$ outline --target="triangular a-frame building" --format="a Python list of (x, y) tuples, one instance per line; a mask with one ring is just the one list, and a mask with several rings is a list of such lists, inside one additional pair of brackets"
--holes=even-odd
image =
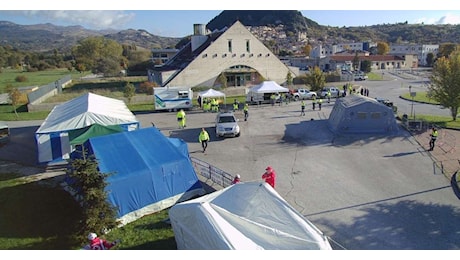
[[(164, 87), (169, 86), (186, 86), (190, 87), (201, 86), (217, 86), (221, 84), (222, 74), (227, 78), (227, 86), (237, 86), (254, 85), (259, 83), (264, 80), (274, 81), (281, 85), (285, 82), (288, 73), (290, 69), (280, 60), (239, 21), (236, 21), (233, 25), (227, 28), (207, 34), (202, 33), (205, 30), (196, 30), (190, 41), (173, 57), (166, 63), (162, 66), (149, 70), (148, 76), (150, 81), (155, 82), (159, 85)], [(290, 74), (296, 75), (292, 70)]]

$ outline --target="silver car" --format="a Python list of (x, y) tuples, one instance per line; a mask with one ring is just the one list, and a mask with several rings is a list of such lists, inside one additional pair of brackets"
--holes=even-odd
[(217, 114), (215, 124), (216, 132), (216, 136), (219, 137), (236, 137), (240, 136), (240, 128), (238, 124), (238, 120), (235, 116), (233, 112), (221, 112)]

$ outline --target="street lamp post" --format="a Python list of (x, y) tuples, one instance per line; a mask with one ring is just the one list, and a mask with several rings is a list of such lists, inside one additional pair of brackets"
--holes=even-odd
[(415, 119), (414, 104), (414, 97), (416, 96), (416, 92), (412, 92), (412, 90), (411, 92), (412, 86), (409, 86), (409, 90), (411, 98), (412, 98), (411, 109), (411, 118), (412, 116), (414, 121)]

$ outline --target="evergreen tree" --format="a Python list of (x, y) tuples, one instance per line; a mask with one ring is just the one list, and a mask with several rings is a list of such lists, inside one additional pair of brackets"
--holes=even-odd
[[(76, 192), (76, 196), (82, 206), (83, 212), (83, 218), (80, 223), (79, 232), (82, 237), (86, 237), (88, 232), (94, 232), (100, 234), (104, 234), (109, 230), (115, 228), (118, 224), (116, 220), (116, 207), (110, 204), (107, 198), (107, 193), (105, 189), (107, 185), (106, 180), (109, 174), (102, 174), (98, 169), (98, 164), (94, 156), (89, 156), (88, 158), (74, 159), (71, 162), (71, 166), (67, 171), (69, 178), (72, 179), (72, 184), (68, 185)], [(83, 152), (83, 156), (87, 153)]]

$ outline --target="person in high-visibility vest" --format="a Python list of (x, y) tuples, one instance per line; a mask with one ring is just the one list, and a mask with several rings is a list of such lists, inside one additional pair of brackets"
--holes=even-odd
[(319, 98), (318, 101), (318, 106), (319, 110), (321, 110), (322, 100), (322, 98)]
[(245, 104), (243, 108), (244, 114), (244, 121), (247, 121), (248, 115), (249, 106), (248, 103), (245, 103)]
[(300, 116), (305, 116), (305, 102), (303, 99), (301, 102), (301, 112)]
[(179, 110), (176, 116), (179, 126), (179, 128), (185, 128), (186, 126), (186, 115), (183, 109)]
[(233, 104), (233, 108), (234, 112), (238, 111), (239, 109), (239, 104), (237, 100), (235, 99)]
[(430, 141), (429, 143), (430, 147), (429, 151), (433, 151), (434, 149), (435, 143), (437, 139), (438, 135), (438, 132), (436, 128), (434, 126), (432, 129), (432, 133), (430, 135), (431, 139), (430, 137)]
[(329, 89), (328, 88), (327, 95), (328, 103), (330, 103), (331, 95), (332, 95)]
[(202, 129), (199, 135), (199, 142), (201, 143), (203, 151), (202, 150), (203, 154), (206, 150), (208, 143), (209, 139), (210, 140), (208, 132), (204, 129), (206, 128), (202, 128)]

